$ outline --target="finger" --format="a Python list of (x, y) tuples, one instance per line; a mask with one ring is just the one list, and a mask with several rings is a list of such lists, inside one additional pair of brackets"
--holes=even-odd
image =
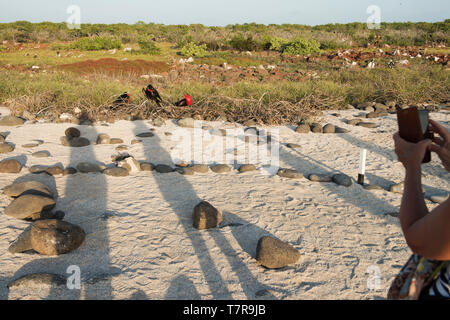
[(441, 150), (441, 147), (440, 146), (435, 144), (431, 144), (429, 147), (430, 151), (434, 152), (439, 154)]
[(432, 141), (440, 146), (444, 146), (445, 142), (442, 138), (438, 137), (434, 137), (433, 139), (434, 140)]
[(429, 122), (432, 128), (432, 131), (437, 133), (446, 141), (450, 141), (450, 134), (445, 127), (444, 127), (436, 121), (430, 119)]

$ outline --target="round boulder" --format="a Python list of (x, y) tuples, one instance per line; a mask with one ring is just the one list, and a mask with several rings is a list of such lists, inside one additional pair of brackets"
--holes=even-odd
[(67, 222), (54, 219), (50, 219), (48, 220), (41, 220), (36, 222), (31, 229), (31, 236), (30, 234), (32, 248), (39, 253), (45, 255), (53, 256), (67, 253), (74, 250), (80, 246), (84, 240), (85, 236), (85, 232), (80, 227)]
[(265, 236), (260, 238), (257, 245), (256, 254), (256, 260), (262, 265), (268, 268), (273, 269), (281, 268), (295, 263), (299, 260), (300, 254), (293, 246), (278, 239), (269, 236)]
[(75, 138), (76, 138), (80, 137), (81, 133), (80, 132), (77, 128), (71, 127), (70, 127), (65, 130), (65, 136), (70, 139)]
[(193, 218), (193, 226), (199, 230), (214, 228), (218, 226), (222, 221), (222, 213), (209, 203), (206, 201), (202, 201), (194, 207)]
[(19, 161), (18, 161), (14, 159), (10, 159), (8, 160), (4, 160), (0, 161), (0, 173), (18, 173), (21, 171), (22, 167), (22, 166)]

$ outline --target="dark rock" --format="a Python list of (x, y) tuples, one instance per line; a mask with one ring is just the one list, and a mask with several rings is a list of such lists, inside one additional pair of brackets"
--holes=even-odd
[(311, 131), (314, 133), (322, 133), (323, 131), (323, 130), (322, 126), (318, 123), (313, 123), (311, 126)]
[(42, 220), (35, 222), (31, 229), (31, 243), (34, 250), (41, 254), (53, 256), (67, 253), (74, 250), (80, 246), (84, 240), (85, 236), (85, 232), (80, 227), (67, 222), (54, 219)]
[(22, 145), (23, 148), (31, 148), (39, 146), (39, 144), (37, 143), (30, 143)]
[(193, 214), (193, 226), (199, 230), (214, 228), (218, 226), (222, 221), (222, 213), (209, 203), (207, 201), (203, 201), (195, 206)]
[(378, 125), (374, 123), (368, 122), (360, 122), (356, 124), (358, 125), (356, 126), (359, 126), (367, 128), (376, 128)]
[(50, 153), (47, 151), (39, 151), (32, 153), (32, 156), (35, 157), (39, 158), (50, 157)]
[(69, 140), (73, 138), (76, 138), (80, 137), (81, 134), (79, 130), (78, 129), (73, 127), (70, 127), (65, 130), (65, 135)]
[(99, 165), (94, 163), (82, 162), (77, 165), (77, 170), (82, 173), (92, 173), (101, 172), (106, 168), (102, 165)]
[(8, 249), (9, 253), (21, 253), (27, 251), (32, 250), (31, 239), (30, 237), (31, 233), (31, 227), (30, 227), (24, 231), (16, 240), (11, 243)]
[(336, 174), (332, 176), (332, 181), (339, 185), (341, 185), (347, 187), (348, 187), (352, 185), (352, 181), (350, 177), (344, 174)]
[(281, 268), (295, 263), (299, 260), (300, 254), (294, 247), (278, 239), (272, 238), (274, 237), (265, 236), (260, 238), (257, 245), (256, 254), (256, 260), (262, 265), (268, 268), (273, 269)]
[(77, 170), (75, 168), (71, 167), (68, 167), (63, 170), (63, 175), (71, 175), (77, 173)]
[(145, 132), (141, 133), (136, 135), (136, 136), (141, 138), (152, 137), (154, 136), (154, 133), (152, 132)]
[(90, 141), (87, 139), (83, 137), (77, 137), (69, 139), (69, 138), (65, 136), (60, 139), (62, 145), (72, 147), (82, 147), (90, 145)]
[(335, 132), (336, 134), (343, 133), (348, 133), (349, 131), (350, 130), (340, 127), (336, 127)]
[(162, 164), (158, 164), (157, 166), (156, 164), (155, 171), (156, 171), (160, 173), (169, 173), (174, 171), (174, 169), (170, 166)]
[(29, 170), (30, 173), (37, 174), (45, 172), (49, 167), (50, 166), (40, 165), (34, 165), (30, 167)]

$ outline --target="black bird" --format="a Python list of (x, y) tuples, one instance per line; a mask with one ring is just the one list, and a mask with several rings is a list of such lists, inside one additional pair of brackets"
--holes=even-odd
[(143, 92), (147, 98), (148, 99), (154, 101), (159, 107), (162, 100), (157, 90), (150, 84), (147, 87), (142, 89)]
[(125, 92), (116, 99), (113, 103), (115, 105), (128, 104), (130, 101), (130, 94), (126, 92)]

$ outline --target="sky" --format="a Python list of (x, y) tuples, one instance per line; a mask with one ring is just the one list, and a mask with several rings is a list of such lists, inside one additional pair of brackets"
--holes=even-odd
[(70, 5), (79, 5), (80, 11), (81, 23), (125, 23), (132, 24), (140, 21), (167, 24), (191, 24), (198, 23), (210, 26), (222, 26), (239, 23), (281, 24), (286, 23), (296, 24), (315, 25), (331, 23), (366, 22), (372, 14), (366, 12), (370, 5), (379, 6), (381, 22), (417, 22), (421, 21), (430, 22), (442, 21), (450, 18), (450, 0), (225, 0), (86, 0), (0, 0), (0, 22), (12, 22), (20, 20), (35, 22), (49, 21), (54, 22), (65, 22), (72, 15), (66, 12)]

